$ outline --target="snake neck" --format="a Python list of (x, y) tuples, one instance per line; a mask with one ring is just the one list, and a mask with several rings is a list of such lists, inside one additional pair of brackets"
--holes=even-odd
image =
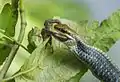
[(82, 39), (77, 36), (74, 36), (74, 39), (64, 42), (64, 43), (70, 50), (75, 51), (77, 49), (81, 50), (86, 53), (89, 54), (91, 54), (88, 52), (92, 51), (90, 52), (94, 52), (94, 51), (104, 55), (106, 55), (106, 53), (105, 53), (101, 50), (93, 46), (86, 44)]

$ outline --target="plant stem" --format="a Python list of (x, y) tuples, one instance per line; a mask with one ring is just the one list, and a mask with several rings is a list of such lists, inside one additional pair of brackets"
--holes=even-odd
[(1, 81), (5, 76), (8, 70), (13, 59), (19, 47), (18, 45), (14, 45), (12, 48), (12, 49), (7, 59), (6, 60), (4, 65), (2, 69), (1, 68), (0, 77), (0, 82), (1, 82)]
[(8, 36), (1, 32), (1, 28), (0, 30), (0, 33), (3, 34), (3, 37), (6, 38), (11, 41), (20, 46), (28, 52), (29, 52), (27, 48), (25, 46), (18, 42), (13, 38)]
[[(1, 80), (5, 77), (8, 70), (12, 62), (12, 61), (14, 58), (18, 50), (20, 45), (15, 44), (12, 48), (10, 53), (7, 59), (6, 60), (6, 61), (2, 69), (1, 68), (0, 77), (0, 82), (1, 82)], [(19, 0), (20, 6), (19, 4), (19, 9), (21, 21), (21, 27), (20, 31), (17, 42), (20, 43), (21, 43), (24, 37), (25, 32), (26, 22), (24, 14), (23, 3), (22, 5), (22, 0)], [(17, 0), (12, 0), (12, 2), (17, 2), (15, 3), (17, 4), (13, 3), (16, 4), (14, 5), (18, 4)]]
[(34, 66), (34, 67), (22, 72), (20, 72), (10, 77), (6, 78), (2, 80), (3, 82), (6, 81), (14, 79), (14, 78), (27, 73), (31, 71), (32, 71), (38, 67), (36, 66)]

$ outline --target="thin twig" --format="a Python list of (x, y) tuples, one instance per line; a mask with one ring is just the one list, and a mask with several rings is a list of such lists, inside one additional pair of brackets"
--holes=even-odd
[(34, 66), (34, 67), (22, 72), (20, 72), (10, 77), (6, 78), (2, 80), (3, 82), (6, 81), (14, 79), (14, 78), (22, 75), (34, 70), (34, 68), (35, 70), (37, 66)]
[(5, 76), (8, 70), (13, 59), (19, 47), (18, 45), (14, 45), (12, 48), (12, 49), (7, 59), (6, 60), (4, 65), (2, 69), (1, 68), (0, 77), (0, 82), (1, 82), (1, 81)]
[(27, 48), (23, 45), (15, 40), (14, 38), (10, 37), (9, 37), (3, 33), (1, 32), (1, 28), (0, 30), (0, 33), (3, 34), (3, 38), (4, 37), (11, 41), (20, 46), (28, 52), (29, 52)]
[[(1, 81), (5, 76), (12, 62), (12, 61), (14, 58), (19, 48), (19, 45), (15, 44), (12, 48), (10, 53), (4, 65), (3, 66), (2, 70), (1, 68), (0, 77), (0, 82), (1, 82)], [(22, 0), (19, 0), (20, 6), (19, 7), (20, 13), (21, 23), (21, 27), (20, 31), (17, 42), (21, 43), (24, 37), (25, 32), (26, 22), (24, 14), (24, 8), (23, 10)], [(11, 1), (18, 2), (16, 1), (18, 0), (13, 0)], [(19, 3), (15, 3), (17, 4)]]

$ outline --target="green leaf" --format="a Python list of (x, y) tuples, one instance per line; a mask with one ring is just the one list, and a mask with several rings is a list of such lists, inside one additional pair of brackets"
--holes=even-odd
[(4, 6), (2, 11), (0, 15), (0, 28), (4, 30), (5, 30), (5, 34), (10, 36), (14, 36), (14, 30), (15, 32), (14, 27), (12, 24), (13, 19), (12, 16), (12, 11), (11, 6), (8, 2), (7, 4), (4, 5), (6, 6)]
[(91, 27), (87, 29), (88, 33), (87, 34), (89, 37), (88, 43), (91, 44), (91, 45), (101, 49), (102, 50), (106, 52), (110, 49), (110, 46), (111, 48), (113, 44), (119, 39), (120, 39), (120, 10), (118, 10), (118, 11), (112, 14), (112, 16), (111, 16), (107, 19), (103, 20), (100, 24), (99, 26), (99, 23), (96, 21), (94, 21), (92, 25), (88, 27)]
[[(18, 9), (17, 4), (13, 4), (16, 2), (12, 2), (12, 5), (8, 4), (10, 3), (5, 4), (0, 15), (0, 30), (1, 34), (2, 34), (9, 37), (13, 37), (15, 34), (15, 27), (17, 22), (18, 16), (17, 7)], [(13, 43), (13, 42), (7, 39), (3, 36), (0, 36), (0, 65), (1, 65), (9, 54), (11, 50)], [(15, 0), (17, 1), (19, 0)]]
[(3, 29), (4, 30), (6, 35), (8, 36), (12, 36), (12, 38), (15, 34), (15, 27), (17, 22), (18, 16), (18, 12), (17, 7), (18, 9), (18, 4), (15, 4), (17, 3), (15, 2), (19, 0), (16, 0), (15, 1), (14, 3), (13, 0), (11, 5), (9, 3), (5, 4), (0, 15), (0, 29)]
[[(71, 52), (68, 52), (70, 51), (64, 48), (66, 48), (65, 46), (61, 44), (61, 48), (58, 44), (59, 43), (55, 41), (54, 43), (56, 43), (53, 45), (56, 45), (53, 53), (51, 53), (50, 46), (46, 47), (48, 48), (46, 50), (45, 47), (46, 42), (43, 43), (41, 40), (41, 45), (37, 48), (35, 49), (30, 57), (25, 63), (23, 67), (21, 68), (21, 72), (32, 68), (38, 65), (35, 70), (31, 71), (30, 72), (23, 75), (21, 76), (23, 77), (18, 77), (16, 78), (16, 82), (27, 82), (25, 81), (29, 82), (58, 82), (58, 81), (61, 82), (71, 82), (71, 80), (76, 80), (76, 82), (79, 82), (79, 80), (82, 76), (87, 70), (87, 68), (78, 60), (76, 58)], [(75, 77), (76, 76), (78, 77)], [(25, 80), (24, 79), (25, 77)]]
[[(11, 21), (12, 15), (11, 6), (8, 2), (6, 5), (4, 5), (3, 9), (0, 15), (0, 30), (2, 30), (1, 35), (2, 34), (3, 36), (0, 37), (0, 65), (2, 65), (4, 61), (9, 54), (11, 50), (12, 44), (11, 46), (11, 41), (9, 41), (9, 40), (4, 38), (4, 36), (4, 34), (9, 35), (12, 36), (10, 35), (14, 35), (12, 28), (10, 31), (10, 28), (8, 32), (7, 30), (9, 29), (6, 29), (10, 27), (11, 29)], [(2, 32), (3, 33), (4, 33), (3, 35)]]

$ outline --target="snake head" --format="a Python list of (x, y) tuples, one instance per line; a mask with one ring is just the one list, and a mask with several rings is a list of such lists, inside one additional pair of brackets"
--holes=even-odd
[(77, 33), (67, 25), (65, 24), (56, 24), (55, 26), (54, 24), (54, 29), (56, 30), (52, 31), (49, 31), (52, 36), (59, 41), (67, 45), (68, 46), (74, 46), (72, 45), (76, 44), (77, 38)]
[(44, 24), (45, 28), (42, 29), (41, 34), (44, 42), (47, 38), (50, 38), (49, 42), (48, 42), (51, 46), (52, 42), (51, 44), (52, 40), (52, 36), (59, 41), (66, 44), (66, 45), (70, 46), (76, 43), (77, 33), (66, 24), (62, 24), (60, 20), (56, 19), (47, 19), (49, 20), (45, 20)]

